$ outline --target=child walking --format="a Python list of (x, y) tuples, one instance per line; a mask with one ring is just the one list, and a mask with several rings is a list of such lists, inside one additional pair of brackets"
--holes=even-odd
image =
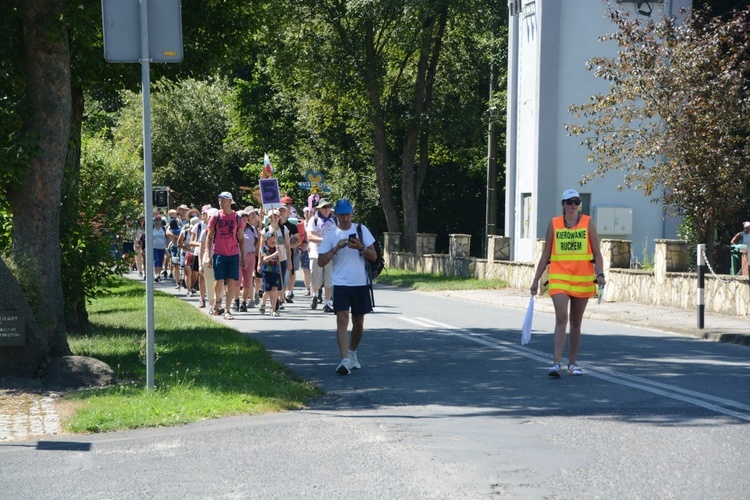
[(266, 301), (269, 300), (272, 308), (271, 316), (278, 317), (278, 300), (281, 289), (281, 277), (279, 263), (280, 252), (276, 245), (277, 241), (276, 233), (271, 229), (267, 229), (264, 235), (265, 241), (261, 251), (261, 256), (258, 266), (262, 271), (264, 292), (259, 310), (261, 314), (265, 314)]

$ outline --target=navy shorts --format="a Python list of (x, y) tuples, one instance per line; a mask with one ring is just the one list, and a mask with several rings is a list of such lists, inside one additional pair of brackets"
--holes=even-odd
[(214, 254), (213, 261), (214, 277), (216, 281), (223, 280), (239, 280), (239, 254), (228, 256)]
[(362, 316), (372, 311), (372, 304), (370, 294), (370, 288), (368, 285), (358, 286), (347, 286), (333, 285), (333, 298), (334, 296), (333, 306), (334, 312), (345, 311), (351, 310), (352, 316)]
[(153, 251), (153, 257), (154, 261), (153, 264), (154, 268), (159, 268), (163, 267), (163, 263), (166, 252), (166, 250), (164, 249), (158, 249), (154, 248)]
[(281, 277), (279, 273), (264, 271), (263, 274), (263, 289), (266, 291), (270, 291), (274, 288), (281, 290)]

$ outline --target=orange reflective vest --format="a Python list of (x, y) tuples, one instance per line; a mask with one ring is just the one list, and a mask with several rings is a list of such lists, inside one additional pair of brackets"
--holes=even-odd
[(564, 293), (572, 297), (589, 298), (594, 296), (596, 289), (593, 252), (591, 246), (588, 229), (590, 217), (586, 215), (582, 215), (577, 225), (571, 228), (566, 228), (563, 215), (552, 219), (553, 231), (553, 238), (548, 277), (549, 281), (549, 295)]

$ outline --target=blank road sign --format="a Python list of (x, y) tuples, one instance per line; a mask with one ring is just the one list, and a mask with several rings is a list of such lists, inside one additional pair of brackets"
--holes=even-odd
[[(141, 53), (140, 38), (140, 0), (102, 0), (102, 7), (104, 42), (104, 55), (106, 61), (113, 63), (140, 62)], [(183, 58), (183, 51), (180, 0), (147, 0), (147, 7), (149, 58), (154, 62), (181, 62)]]

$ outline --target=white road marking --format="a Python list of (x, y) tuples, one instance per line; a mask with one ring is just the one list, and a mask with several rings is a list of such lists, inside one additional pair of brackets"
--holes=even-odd
[[(715, 412), (734, 417), (743, 420), (750, 421), (750, 406), (734, 401), (681, 388), (676, 386), (648, 380), (643, 378), (614, 371), (589, 362), (586, 369), (586, 375), (591, 376), (609, 382), (641, 390), (697, 406)], [(437, 327), (442, 328), (446, 335), (456, 336), (495, 349), (513, 353), (526, 358), (543, 362), (549, 360), (549, 354), (540, 351), (501, 340), (422, 317), (410, 318), (399, 316), (402, 320), (425, 327), (436, 333), (441, 333), (433, 329)], [(725, 407), (735, 408), (748, 413), (739, 412)]]

